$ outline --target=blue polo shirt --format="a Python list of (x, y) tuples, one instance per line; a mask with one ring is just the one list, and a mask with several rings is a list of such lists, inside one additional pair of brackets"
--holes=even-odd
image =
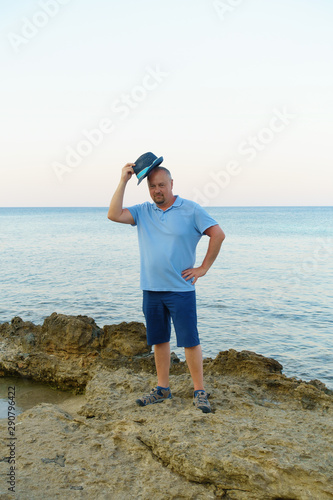
[(154, 203), (145, 203), (127, 207), (132, 215), (137, 227), (140, 252), (140, 286), (141, 290), (158, 291), (172, 291), (177, 292), (194, 291), (192, 280), (186, 281), (181, 275), (182, 271), (195, 266), (196, 247), (205, 230), (218, 223), (197, 203), (177, 197), (173, 205), (164, 211)]

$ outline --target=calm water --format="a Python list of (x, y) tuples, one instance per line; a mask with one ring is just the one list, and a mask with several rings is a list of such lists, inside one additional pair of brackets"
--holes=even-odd
[[(4, 377), (0, 379), (0, 419), (7, 419), (9, 410), (8, 405), (13, 406), (12, 403), (14, 399), (14, 411), (11, 407), (11, 413), (18, 415), (24, 411), (42, 402), (56, 404), (60, 404), (73, 397), (73, 395), (68, 391), (62, 391), (53, 389), (45, 384), (32, 381), (23, 377)], [(9, 401), (8, 397), (13, 398)]]
[[(225, 231), (226, 237), (221, 253), (208, 275), (199, 280), (196, 287), (198, 304), (199, 328), (205, 357), (214, 356), (220, 351), (230, 349), (251, 350), (282, 362), (286, 376), (294, 375), (305, 380), (317, 378), (333, 389), (333, 349), (332, 345), (333, 323), (333, 207), (270, 207), (246, 208), (220, 207), (207, 209)], [(36, 323), (42, 323), (45, 317), (54, 312), (76, 315), (81, 314), (92, 316), (99, 326), (127, 321), (144, 321), (141, 306), (141, 292), (139, 288), (139, 253), (135, 228), (107, 221), (107, 208), (0, 208), (1, 262), (0, 291), (0, 322), (9, 321), (16, 315)], [(197, 249), (197, 262), (201, 263), (209, 238), (203, 237)], [(184, 360), (182, 349), (177, 349), (173, 341), (172, 349)]]

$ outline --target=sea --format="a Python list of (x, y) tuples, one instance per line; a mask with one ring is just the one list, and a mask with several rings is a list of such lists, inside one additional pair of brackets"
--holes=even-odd
[[(196, 285), (198, 316), (198, 326), (204, 357), (215, 357), (218, 353), (229, 349), (252, 351), (277, 360), (283, 365), (283, 374), (307, 381), (319, 379), (333, 390), (333, 207), (206, 207), (207, 211), (215, 218), (226, 234), (220, 254), (206, 276), (199, 279)], [(0, 240), (1, 262), (0, 285), (0, 322), (10, 322), (15, 315), (41, 325), (45, 318), (55, 312), (70, 315), (86, 315), (92, 317), (99, 326), (135, 321), (144, 322), (142, 310), (142, 293), (139, 287), (139, 252), (136, 227), (111, 222), (107, 218), (107, 208), (0, 208)], [(208, 236), (202, 236), (197, 248), (197, 266), (202, 262), (208, 245)], [(170, 347), (183, 361), (185, 352), (176, 346), (174, 330)]]

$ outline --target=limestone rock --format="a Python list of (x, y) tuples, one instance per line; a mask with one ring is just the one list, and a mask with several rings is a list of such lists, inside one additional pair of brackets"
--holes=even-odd
[(231, 375), (241, 375), (251, 379), (261, 378), (263, 374), (267, 375), (272, 374), (281, 374), (283, 368), (281, 364), (272, 358), (268, 358), (250, 351), (246, 351), (238, 352), (232, 349), (225, 351), (219, 353), (214, 360), (208, 359), (205, 360), (205, 367), (207, 372), (212, 372)]
[(147, 354), (151, 352), (151, 347), (147, 346), (145, 326), (141, 323), (132, 322), (130, 323), (122, 323), (118, 325), (108, 325), (104, 326), (103, 331), (104, 335), (102, 341), (103, 343), (102, 358), (115, 357), (116, 353), (123, 356), (132, 357), (138, 355)]
[[(67, 316), (54, 313), (40, 327), (16, 317), (9, 323), (0, 325), (0, 368), (3, 374), (20, 374), (63, 387), (85, 390), (84, 396), (70, 399), (59, 405), (41, 404), (18, 415), (16, 424), (18, 476), (16, 497), (21, 500), (64, 498), (138, 499), (209, 499), (220, 498), (240, 500), (333, 500), (333, 394), (319, 381), (306, 382), (284, 376), (281, 365), (276, 361), (248, 351), (237, 352), (233, 350), (222, 352), (214, 359), (204, 360), (205, 383), (212, 407), (212, 414), (203, 414), (192, 405), (192, 384), (186, 365), (173, 354), (170, 381), (173, 398), (160, 404), (138, 407), (134, 401), (157, 384), (153, 356), (146, 344), (144, 325), (137, 323), (125, 323), (98, 328), (93, 319), (85, 316)], [(3, 440), (0, 461), (0, 472), (4, 478), (8, 470), (7, 448)], [(10, 498), (3, 481), (0, 485), (0, 498)], [(1, 435), (7, 436), (7, 423), (4, 419), (0, 424)]]
[(61, 314), (54, 313), (45, 319), (42, 327), (42, 331), (38, 343), (39, 348), (47, 353), (66, 356), (75, 355), (86, 354), (94, 351), (100, 347), (100, 339), (104, 332), (98, 327), (93, 319), (86, 316), (68, 316)]
[(0, 375), (20, 375), (39, 381), (44, 381), (59, 388), (73, 390), (78, 392), (83, 390), (86, 384), (98, 366), (107, 366), (112, 369), (125, 364), (154, 371), (154, 363), (152, 358), (149, 354), (151, 349), (146, 342), (145, 328), (143, 324), (135, 322), (127, 323), (123, 322), (119, 325), (107, 325), (102, 329), (97, 326), (93, 318), (85, 316), (71, 316), (54, 313), (45, 319), (43, 325), (35, 325), (30, 322), (25, 322), (17, 316), (9, 323), (0, 324)]
[[(17, 434), (19, 441), (17, 456), (20, 466), (17, 498), (21, 500), (64, 497), (75, 498), (74, 493), (79, 490), (80, 498), (144, 499), (196, 499), (275, 500), (280, 499), (315, 500), (330, 500), (333, 495), (333, 447), (333, 397), (325, 394), (312, 409), (305, 409), (292, 392), (279, 396), (265, 387), (242, 376), (205, 375), (213, 412), (205, 415), (193, 407), (190, 376), (186, 373), (169, 377), (174, 399), (143, 408), (135, 405), (135, 399), (154, 385), (156, 376), (142, 372), (138, 373), (123, 367), (117, 370), (99, 369), (87, 385), (84, 400), (77, 405), (67, 401), (60, 405), (40, 404), (17, 417)], [(7, 464), (4, 460), (0, 462), (0, 472), (5, 475)], [(1, 433), (6, 433), (4, 421), (0, 426)], [(313, 387), (314, 392), (321, 390)]]

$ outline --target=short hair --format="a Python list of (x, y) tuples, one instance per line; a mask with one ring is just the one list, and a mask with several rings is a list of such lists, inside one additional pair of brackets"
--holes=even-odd
[(172, 177), (170, 172), (167, 168), (160, 166), (156, 166), (150, 171), (147, 177), (147, 181), (149, 181), (149, 177), (152, 172), (157, 171), (165, 171), (171, 181), (172, 179)]

